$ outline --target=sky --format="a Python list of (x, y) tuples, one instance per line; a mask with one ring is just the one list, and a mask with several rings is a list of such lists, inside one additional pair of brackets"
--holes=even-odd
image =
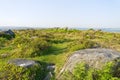
[(35, 27), (71, 27), (90, 28), (120, 28), (120, 0), (0, 0), (0, 25), (1, 27), (10, 26)]

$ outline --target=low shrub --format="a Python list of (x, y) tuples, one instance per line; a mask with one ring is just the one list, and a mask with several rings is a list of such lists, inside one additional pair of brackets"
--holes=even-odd
[(85, 39), (87, 40), (78, 40), (69, 44), (68, 47), (70, 51), (75, 51), (88, 48), (96, 48), (101, 46), (97, 43), (93, 41), (89, 40)]
[(91, 68), (87, 65), (85, 63), (81, 63), (79, 64), (74, 68), (73, 72), (67, 72), (64, 74), (64, 78), (67, 80), (67, 79), (72, 80), (120, 80), (120, 79), (117, 75), (118, 73), (117, 72), (119, 71), (117, 67), (117, 71), (112, 68), (116, 65), (113, 65), (116, 63), (110, 62), (109, 62), (101, 69), (100, 70)]
[(7, 40), (6, 38), (1, 38), (0, 36), (0, 49), (6, 45), (4, 44), (8, 41)]

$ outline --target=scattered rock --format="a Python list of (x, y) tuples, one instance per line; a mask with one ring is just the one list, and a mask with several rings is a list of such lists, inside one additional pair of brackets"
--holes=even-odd
[(7, 31), (0, 31), (0, 37), (7, 38), (5, 39), (10, 39), (15, 38), (15, 33), (11, 30), (10, 29)]
[(35, 39), (39, 37), (36, 36), (32, 36), (31, 39)]
[(6, 58), (10, 55), (7, 53), (3, 53), (5, 54), (0, 54), (0, 57), (2, 58)]
[(55, 69), (55, 64), (50, 64), (47, 66), (47, 70), (52, 71), (56, 70)]
[(53, 78), (55, 68), (55, 64), (48, 64), (47, 69), (49, 71), (47, 75), (44, 80), (51, 80), (52, 76)]
[[(14, 59), (9, 61), (8, 63), (17, 65), (18, 66), (27, 68), (40, 64), (39, 62), (32, 60), (23, 59), (17, 58), (19, 59)], [(45, 78), (44, 76), (44, 80), (49, 80), (53, 77), (55, 68), (55, 64), (45, 64), (48, 66), (44, 67), (43, 71), (45, 68), (45, 71), (49, 71), (48, 72), (46, 76)]]
[(44, 80), (52, 80), (50, 79), (54, 76), (53, 75), (50, 71), (45, 78)]
[(37, 62), (33, 60), (21, 59), (13, 59), (15, 60), (11, 60), (7, 63), (11, 63), (14, 64), (18, 66), (24, 67), (28, 67), (26, 68), (39, 64)]
[(8, 31), (4, 31), (5, 34), (10, 35), (13, 37), (15, 36), (15, 33), (11, 30), (9, 29)]

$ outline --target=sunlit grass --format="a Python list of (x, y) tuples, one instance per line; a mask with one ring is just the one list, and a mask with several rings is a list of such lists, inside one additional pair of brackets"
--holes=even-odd
[(3, 38), (0, 39), (1, 41), (0, 50), (0, 54), (4, 54), (6, 53), (10, 54), (10, 56), (2, 59), (0, 59), (0, 65), (5, 64), (11, 59), (18, 58), (23, 58), (36, 60), (47, 63), (54, 63), (56, 67), (55, 72), (57, 74), (58, 74), (60, 70), (63, 66), (65, 63), (67, 59), (74, 51), (89, 48), (96, 48), (94, 47), (103, 48), (110, 48), (115, 50), (120, 51), (120, 34), (118, 33), (111, 33), (94, 30), (89, 30), (83, 31), (71, 29), (72, 30), (65, 29), (61, 29), (57, 28), (59, 29), (52, 29), (34, 30), (27, 30), (15, 31), (16, 35), (16, 37), (11, 40), (7, 40)]

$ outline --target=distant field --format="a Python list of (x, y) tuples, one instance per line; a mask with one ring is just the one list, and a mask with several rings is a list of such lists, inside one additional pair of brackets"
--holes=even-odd
[[(4, 26), (3, 28), (1, 25), (0, 30), (6, 30), (10, 29), (14, 30), (12, 29), (16, 30), (27, 29), (42, 29), (42, 26), (41, 28), (35, 27), (36, 28), (24, 27), (8, 27)], [(100, 30), (101, 29), (102, 31), (113, 32), (120, 32), (120, 28), (93, 28), (95, 30)], [(70, 28), (72, 29), (85, 30), (89, 30), (89, 28), (82, 28), (76, 27), (74, 28)]]

